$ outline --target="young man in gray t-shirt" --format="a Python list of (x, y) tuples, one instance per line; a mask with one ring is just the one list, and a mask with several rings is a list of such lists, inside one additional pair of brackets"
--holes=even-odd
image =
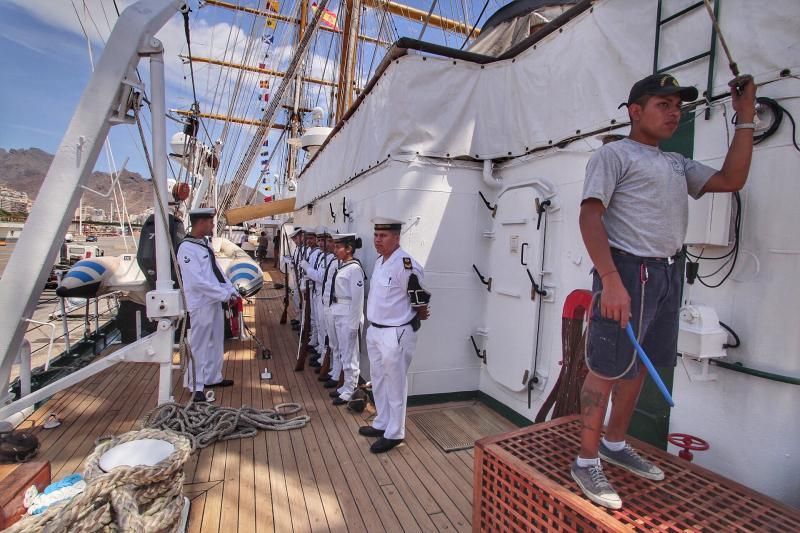
[[(675, 366), (682, 274), (675, 262), (683, 244), (688, 220), (688, 195), (697, 198), (708, 192), (731, 192), (740, 190), (746, 182), (752, 154), (755, 107), (755, 86), (751, 78), (732, 92), (732, 104), (738, 118), (735, 134), (721, 170), (717, 171), (676, 153), (662, 152), (657, 145), (670, 138), (678, 128), (682, 101), (696, 101), (699, 92), (694, 87), (681, 87), (670, 74), (658, 74), (641, 79), (632, 87), (627, 103), (631, 124), (630, 137), (603, 146), (591, 158), (587, 166), (579, 223), (583, 239), (594, 266), (594, 292), (599, 295), (593, 308), (587, 339), (587, 360), (590, 371), (584, 383), (581, 395), (582, 430), (580, 454), (571, 468), (572, 475), (586, 496), (595, 503), (613, 509), (620, 509), (623, 503), (604, 475), (600, 458), (650, 480), (658, 481), (665, 478), (662, 470), (636, 453), (624, 440), (646, 373), (644, 367), (637, 364), (636, 355), (624, 331), (629, 319), (642, 345), (656, 366)], [(601, 430), (612, 390), (613, 400), (607, 429), (601, 443)]]

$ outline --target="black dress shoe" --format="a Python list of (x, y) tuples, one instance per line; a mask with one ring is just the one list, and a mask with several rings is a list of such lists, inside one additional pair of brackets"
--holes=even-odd
[(313, 360), (309, 362), (309, 364), (312, 368), (320, 368), (322, 365), (320, 361), (316, 359)]
[(384, 430), (377, 429), (372, 426), (360, 426), (358, 432), (360, 435), (368, 437), (383, 437), (384, 433)]
[(384, 453), (390, 450), (396, 446), (403, 442), (403, 439), (388, 439), (384, 437), (379, 437), (370, 447), (370, 451), (376, 454), (380, 453)]
[(296, 319), (291, 319), (290, 322), (293, 325), (299, 325), (300, 323), (300, 321)]
[(195, 392), (194, 392), (192, 397), (192, 401), (197, 403), (202, 402), (207, 402), (207, 399), (203, 391), (197, 391)]
[(347, 404), (349, 402), (339, 397), (338, 397), (334, 399), (332, 403), (334, 406), (338, 406)]
[(234, 385), (234, 381), (229, 379), (223, 379), (223, 380), (217, 383), (213, 384), (208, 384), (205, 386), (209, 388), (224, 387), (229, 387)]
[(330, 374), (323, 374), (325, 375), (321, 375), (318, 377), (318, 381), (322, 382), (326, 382), (330, 380), (331, 380), (331, 378)]
[(324, 388), (332, 388), (337, 387), (338, 383), (338, 380), (328, 379), (324, 384)]
[(329, 397), (334, 398), (340, 397), (338, 391), (334, 390), (334, 391), (329, 392)]

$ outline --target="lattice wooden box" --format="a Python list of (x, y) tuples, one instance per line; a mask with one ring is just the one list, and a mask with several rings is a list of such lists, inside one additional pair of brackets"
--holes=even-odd
[(647, 457), (657, 462), (665, 472), (666, 480), (659, 482), (644, 480), (614, 466), (603, 465), (608, 477), (623, 499), (624, 505), (620, 511), (605, 510), (585, 499), (568, 472), (579, 448), (579, 418), (571, 416), (508, 433), (483, 439), (476, 443), (473, 524), (474, 531), (662, 531), (675, 532), (698, 531), (774, 531), (779, 532), (800, 531), (800, 512), (736, 483), (649, 445), (630, 439), (631, 443)]

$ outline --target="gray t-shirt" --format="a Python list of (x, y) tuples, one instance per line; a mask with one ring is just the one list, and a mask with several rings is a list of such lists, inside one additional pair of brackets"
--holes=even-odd
[(598, 198), (606, 209), (603, 220), (611, 246), (642, 257), (668, 257), (674, 255), (682, 246), (686, 233), (688, 218), (688, 201), (687, 194), (696, 199), (702, 195), (702, 189), (710, 177), (718, 171), (676, 153), (662, 151), (658, 148), (625, 139), (605, 145), (592, 155), (587, 165), (582, 199)]

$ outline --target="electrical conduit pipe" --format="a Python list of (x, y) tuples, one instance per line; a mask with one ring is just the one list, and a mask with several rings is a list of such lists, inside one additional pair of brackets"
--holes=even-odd
[(483, 160), (483, 170), (482, 174), (484, 183), (486, 183), (490, 188), (495, 189), (499, 189), (502, 185), (502, 179), (496, 178), (493, 174), (493, 162), (491, 159)]

